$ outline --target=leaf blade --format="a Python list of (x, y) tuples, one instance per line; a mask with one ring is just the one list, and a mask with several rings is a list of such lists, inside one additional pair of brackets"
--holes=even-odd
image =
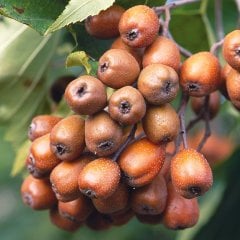
[(80, 6), (78, 0), (70, 0), (68, 4), (63, 12), (57, 19), (47, 30), (45, 33), (45, 35), (55, 31), (70, 24), (83, 21), (85, 19), (89, 16), (98, 14), (101, 10), (105, 10), (113, 4), (115, 0), (108, 0), (104, 1), (96, 0), (82, 0)]

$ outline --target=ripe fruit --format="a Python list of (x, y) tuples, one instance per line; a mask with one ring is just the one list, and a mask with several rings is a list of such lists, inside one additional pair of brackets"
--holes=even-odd
[(102, 111), (92, 116), (89, 116), (87, 120), (86, 119), (85, 134), (85, 139), (87, 148), (93, 153), (99, 156), (107, 156), (113, 153), (120, 147), (122, 138), (123, 137), (123, 133), (122, 129), (118, 123), (111, 119), (111, 118), (107, 112), (103, 111)]
[(83, 75), (71, 82), (67, 87), (65, 91), (65, 99), (70, 108), (76, 113), (80, 114), (81, 115), (90, 115), (95, 113), (101, 110), (106, 106), (107, 102), (107, 94), (105, 90), (105, 87), (101, 81), (94, 77), (86, 75)]
[(52, 100), (56, 103), (59, 103), (61, 100), (67, 86), (71, 81), (75, 79), (75, 76), (68, 75), (70, 76), (63, 76), (57, 79), (52, 85), (50, 89), (50, 96)]
[(200, 97), (205, 96), (217, 90), (221, 82), (221, 70), (220, 65), (218, 60), (212, 53), (208, 52), (200, 52), (193, 55), (186, 60), (183, 64), (181, 68), (180, 77), (180, 83), (183, 89), (183, 91), (187, 92), (190, 96)]
[(135, 124), (136, 123), (142, 119), (145, 114), (146, 110), (146, 105), (143, 97), (141, 93), (136, 89), (130, 86), (126, 86), (118, 90), (112, 94), (109, 100), (109, 113), (112, 118), (122, 124), (129, 125)]
[(85, 134), (84, 130), (85, 126), (85, 122), (84, 121), (80, 116), (76, 115), (72, 115), (63, 119), (55, 125), (50, 134), (51, 148), (52, 152), (60, 159), (64, 161), (70, 161), (74, 160), (79, 157), (83, 150), (84, 150), (85, 144), (84, 138)]
[(106, 85), (112, 88), (118, 89), (124, 86), (131, 85), (135, 82), (139, 74), (140, 70), (139, 64), (138, 63), (134, 57), (127, 51), (122, 49), (110, 49), (103, 54), (99, 60), (99, 63), (97, 75), (100, 80)]
[(176, 138), (180, 130), (179, 129), (180, 127), (179, 118), (174, 108), (169, 104), (164, 104), (166, 105), (156, 106), (148, 106), (145, 116), (142, 122), (144, 131), (149, 140), (156, 144), (165, 143), (172, 141)]
[(109, 229), (112, 225), (112, 220), (110, 216), (105, 214), (102, 214), (96, 211), (94, 211), (87, 219), (85, 223), (87, 227), (88, 227), (93, 230), (97, 231), (101, 230), (105, 230)]
[(85, 27), (87, 32), (91, 35), (97, 38), (103, 39), (107, 39), (117, 37), (119, 34), (118, 26), (120, 18), (125, 10), (121, 6), (117, 5), (113, 5), (107, 9), (102, 11), (97, 15), (93, 16), (89, 16), (85, 21)]
[(52, 129), (62, 118), (60, 117), (48, 115), (39, 115), (35, 117), (32, 120), (28, 130), (28, 138), (32, 141), (33, 141), (37, 138), (49, 133)]
[(227, 76), (226, 83), (227, 91), (230, 99), (233, 105), (239, 110), (240, 110), (240, 73), (237, 71), (233, 69), (232, 69)]
[(177, 46), (173, 41), (168, 38), (162, 36), (158, 36), (156, 40), (145, 50), (143, 58), (143, 66), (144, 68), (149, 65), (151, 64), (158, 63), (166, 65), (172, 68), (177, 72), (178, 72), (180, 65), (181, 59), (180, 52)]
[(219, 88), (220, 91), (223, 96), (228, 100), (229, 100), (229, 98), (226, 85), (226, 80), (229, 73), (232, 69), (232, 68), (229, 64), (225, 64), (223, 68), (222, 66), (221, 73), (221, 82)]
[[(209, 118), (212, 119), (216, 116), (219, 110), (220, 106), (220, 96), (218, 92), (216, 91), (209, 95), (208, 108), (209, 114)], [(193, 111), (194, 111), (196, 115), (199, 115), (203, 113), (202, 111), (206, 111), (204, 109), (205, 101), (205, 97), (192, 97), (191, 100), (191, 107)]]
[(78, 181), (79, 187), (81, 192), (87, 196), (93, 198), (105, 199), (111, 196), (117, 189), (119, 184), (120, 176), (120, 171), (119, 167), (117, 163), (108, 158), (99, 158), (89, 163), (84, 167), (79, 176)]
[(126, 209), (119, 212), (113, 213), (107, 216), (111, 217), (110, 218), (112, 222), (112, 225), (117, 226), (121, 226), (128, 223), (132, 218), (134, 215), (134, 213), (131, 208), (127, 209)]
[(50, 148), (50, 136), (51, 135), (47, 134), (34, 140), (30, 148), (30, 153), (27, 159), (27, 168), (30, 174), (31, 174), (36, 178), (42, 178), (48, 176), (52, 170), (60, 161), (52, 152)]
[[(209, 137), (201, 150), (201, 152), (205, 157), (211, 166), (214, 166), (221, 163), (225, 160), (229, 159), (230, 155), (232, 154), (235, 147), (235, 142), (228, 136), (222, 136), (216, 133), (217, 132), (212, 132), (210, 137)], [(201, 130), (200, 132), (193, 136), (189, 141), (191, 145), (191, 147), (196, 148), (200, 142), (203, 136), (203, 132)]]
[(199, 216), (199, 208), (197, 198), (189, 199), (184, 198), (177, 193), (174, 188), (171, 182), (169, 182), (167, 186), (168, 190), (168, 193), (167, 206), (163, 214), (163, 224), (168, 228), (176, 230), (188, 228), (193, 226), (197, 223)]
[(83, 168), (92, 160), (94, 159), (92, 155), (88, 154), (83, 154), (80, 158), (74, 161), (68, 162), (62, 162), (53, 169), (50, 175), (50, 179), (52, 186), (53, 189), (59, 201), (66, 202), (74, 200), (78, 198), (81, 194), (79, 190), (78, 183), (78, 177)]
[(156, 145), (150, 142), (146, 137), (142, 139), (137, 141), (127, 146), (120, 156), (118, 162), (120, 167), (124, 174), (125, 180), (127, 184), (133, 187), (140, 187), (151, 183), (153, 179), (157, 176), (163, 165), (165, 157), (165, 145)]
[(126, 208), (127, 207), (129, 195), (127, 186), (125, 184), (121, 183), (120, 183), (118, 187), (114, 193), (109, 197), (105, 199), (92, 199), (92, 201), (96, 209), (101, 213), (107, 214), (111, 214), (122, 210)]
[(197, 197), (207, 192), (212, 185), (213, 181), (212, 171), (207, 161), (203, 155), (194, 149), (190, 148), (188, 149), (184, 149), (180, 151), (172, 158), (171, 165), (171, 175), (172, 183), (177, 193), (184, 197), (189, 199)]
[(156, 215), (161, 214), (164, 210), (166, 205), (167, 197), (167, 189), (166, 182), (163, 176), (164, 175), (158, 174), (158, 176), (149, 184), (140, 188), (135, 189), (132, 191), (131, 198), (131, 207), (135, 213), (145, 215)]
[(156, 14), (152, 9), (147, 6), (143, 5), (138, 5), (133, 7), (132, 7), (125, 11), (122, 16), (119, 23), (119, 30), (122, 40), (128, 45), (132, 47), (140, 48), (145, 47), (151, 44), (155, 39), (158, 33), (160, 25), (159, 24), (158, 16)]
[(60, 214), (58, 210), (58, 208), (54, 207), (56, 208), (52, 208), (49, 213), (50, 215), (50, 219), (53, 224), (59, 228), (64, 230), (66, 231), (73, 232), (77, 230), (82, 224), (83, 223), (76, 222), (62, 216)]
[(143, 95), (146, 100), (151, 104), (155, 105), (159, 105), (167, 103), (173, 100), (177, 95), (179, 88), (179, 81), (177, 73), (172, 68), (162, 64), (150, 64), (142, 70), (140, 74), (138, 79), (137, 86), (139, 90)]
[(52, 191), (50, 183), (48, 179), (37, 179), (29, 175), (24, 181), (22, 184), (21, 189), (21, 194), (23, 202), (30, 207), (36, 210), (41, 210), (50, 208), (56, 204), (57, 200), (55, 196), (53, 191)]
[(136, 214), (136, 217), (139, 221), (140, 222), (144, 224), (152, 224), (150, 225), (160, 224), (162, 221), (162, 214), (154, 215), (146, 215)]
[(240, 30), (235, 30), (226, 35), (224, 39), (223, 48), (223, 56), (230, 66), (238, 71), (240, 71)]
[(58, 209), (61, 216), (70, 220), (74, 222), (82, 222), (86, 220), (88, 216), (92, 213), (93, 209), (94, 209), (90, 199), (81, 194), (80, 194), (79, 198), (69, 202), (63, 202), (59, 201), (58, 204)]
[(129, 46), (122, 41), (121, 37), (118, 37), (112, 44), (110, 48), (111, 49), (122, 49), (127, 51), (135, 58), (141, 68), (142, 65), (142, 61), (144, 50), (144, 48), (133, 48)]

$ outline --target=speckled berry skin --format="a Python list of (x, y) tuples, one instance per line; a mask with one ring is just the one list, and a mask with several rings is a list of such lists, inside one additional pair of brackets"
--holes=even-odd
[(156, 144), (167, 143), (173, 141), (177, 136), (180, 130), (180, 123), (178, 115), (175, 110), (169, 103), (159, 106), (148, 106), (146, 113), (142, 121), (144, 131), (149, 140)]
[(142, 94), (147, 101), (149, 103), (155, 105), (161, 105), (172, 101), (177, 95), (179, 88), (179, 79), (177, 74), (175, 70), (172, 68), (166, 65), (160, 64), (151, 64), (144, 68), (139, 75), (137, 85), (138, 89)]
[(102, 11), (97, 15), (93, 16), (89, 16), (85, 21), (85, 27), (88, 33), (92, 36), (97, 37), (95, 38), (106, 39), (113, 38), (119, 36), (119, 32), (118, 27), (119, 21), (125, 9), (118, 5), (113, 5), (107, 9)]
[(90, 116), (86, 119), (85, 132), (85, 139), (87, 148), (93, 153), (101, 157), (104, 156), (108, 156), (114, 153), (120, 146), (122, 142), (123, 132), (122, 127), (115, 121), (110, 117), (109, 113), (105, 112), (106, 111), (102, 111), (94, 115)]
[[(209, 118), (212, 119), (216, 116), (219, 111), (220, 107), (220, 95), (218, 91), (215, 91), (209, 95), (208, 108), (209, 114)], [(193, 111), (194, 111), (196, 115), (202, 114), (203, 108), (204, 110), (205, 101), (205, 97), (192, 97), (191, 100), (191, 107)]]
[(74, 221), (71, 220), (62, 216), (59, 212), (57, 207), (50, 209), (49, 213), (50, 219), (52, 223), (53, 224), (57, 227), (66, 231), (73, 232), (77, 230), (82, 224), (82, 223)]
[(91, 115), (101, 110), (106, 106), (107, 102), (107, 95), (104, 84), (99, 80), (93, 76), (83, 75), (69, 83), (65, 91), (65, 92), (64, 96), (67, 103), (72, 110), (76, 113), (82, 115)]
[(140, 187), (149, 184), (157, 175), (161, 169), (163, 165), (165, 157), (165, 145), (156, 145), (151, 142), (148, 139), (144, 138), (129, 145), (122, 153), (119, 158), (118, 162), (120, 167), (123, 172), (127, 184), (133, 187)]
[(166, 206), (167, 196), (167, 189), (166, 182), (162, 174), (158, 174), (158, 176), (149, 184), (140, 188), (137, 188), (132, 191), (131, 195), (131, 199), (130, 201), (131, 207), (135, 213), (142, 215), (156, 215), (161, 214), (164, 210)]
[(228, 95), (233, 105), (239, 110), (240, 110), (240, 72), (236, 71), (237, 70), (232, 69), (229, 73), (226, 80), (226, 84)]
[(78, 198), (81, 194), (78, 187), (78, 177), (83, 168), (92, 160), (94, 159), (93, 156), (87, 154), (82, 156), (78, 159), (74, 161), (68, 162), (62, 162), (53, 169), (50, 176), (50, 180), (52, 185), (52, 187), (59, 201), (65, 202), (74, 200)]
[(178, 194), (175, 190), (171, 182), (169, 182), (167, 186), (168, 190), (168, 194), (167, 205), (165, 210), (162, 216), (162, 222), (167, 228), (175, 230), (178, 230), (192, 227), (193, 226), (198, 222), (199, 216), (199, 208), (197, 198), (189, 199), (187, 199)]
[(223, 55), (225, 59), (230, 66), (238, 71), (240, 71), (240, 30), (234, 30), (225, 36), (223, 44)]
[(109, 197), (105, 199), (92, 199), (92, 201), (95, 207), (100, 213), (107, 214), (112, 214), (127, 208), (129, 196), (129, 192), (127, 187), (126, 184), (122, 183), (120, 183), (116, 191)]
[(98, 78), (106, 85), (112, 88), (117, 89), (126, 86), (131, 85), (136, 81), (140, 71), (140, 68), (138, 63), (134, 57), (127, 51), (122, 49), (111, 49), (107, 51), (100, 57), (99, 62), (99, 64), (97, 74)]
[(143, 56), (143, 66), (144, 68), (149, 65), (152, 64), (157, 63), (166, 65), (173, 68), (176, 72), (178, 72), (180, 67), (181, 59), (180, 51), (179, 51), (178, 47), (175, 42), (174, 42), (170, 39), (163, 36), (158, 36), (154, 42), (148, 47), (146, 49)]
[(53, 153), (50, 148), (50, 134), (47, 134), (43, 136), (38, 138), (32, 142), (32, 144), (30, 148), (30, 153), (28, 157), (26, 162), (27, 168), (30, 174), (31, 174), (36, 178), (43, 178), (49, 175), (52, 170), (56, 165), (60, 163), (60, 161)]
[(208, 52), (200, 52), (193, 55), (186, 60), (182, 65), (180, 72), (180, 84), (185, 92), (191, 96), (199, 97), (208, 95), (218, 89), (221, 82), (221, 68), (218, 60), (212, 53)]
[(155, 10), (153, 10), (147, 6), (143, 5), (137, 5), (125, 11), (122, 16), (119, 23), (119, 30), (122, 40), (129, 46), (138, 48), (145, 47), (151, 44), (155, 39), (158, 33), (159, 29), (160, 26), (158, 17), (154, 11)]
[(57, 200), (53, 191), (52, 190), (50, 183), (48, 179), (37, 179), (29, 175), (24, 181), (22, 184), (21, 189), (21, 194), (23, 202), (30, 207), (36, 210), (41, 210), (48, 209), (55, 205), (57, 202)]
[(60, 117), (49, 115), (39, 115), (33, 118), (29, 127), (28, 134), (28, 138), (32, 141), (33, 141), (37, 138), (49, 133), (52, 129), (62, 118)]
[(171, 162), (171, 177), (173, 185), (177, 192), (185, 198), (191, 199), (199, 196), (203, 194), (209, 190), (213, 182), (213, 178), (212, 171), (210, 167), (208, 162), (203, 155), (194, 149), (190, 148), (188, 149), (184, 149), (178, 152), (173, 158)]
[(58, 204), (58, 208), (60, 215), (64, 217), (65, 218), (73, 220), (75, 222), (81, 222), (85, 221), (90, 214), (91, 214), (94, 209), (91, 200), (82, 194), (80, 194), (80, 196), (76, 199), (72, 201), (67, 202), (63, 202), (59, 201)]
[(83, 118), (81, 116), (77, 115), (72, 115), (65, 118), (56, 124), (52, 130), (50, 134), (51, 149), (54, 154), (60, 159), (63, 161), (71, 161), (77, 159), (83, 151), (85, 146), (85, 122)]
[(87, 164), (81, 172), (78, 179), (79, 188), (81, 192), (89, 197), (94, 198), (105, 199), (109, 197), (115, 192), (118, 187), (120, 179), (120, 169), (117, 163), (108, 158), (99, 158)]
[(112, 118), (117, 121), (121, 124), (126, 125), (132, 125), (140, 121), (144, 116), (146, 112), (146, 106), (145, 101), (142, 95), (138, 90), (133, 87), (129, 86), (127, 86), (118, 90), (112, 94), (109, 100), (109, 113)]

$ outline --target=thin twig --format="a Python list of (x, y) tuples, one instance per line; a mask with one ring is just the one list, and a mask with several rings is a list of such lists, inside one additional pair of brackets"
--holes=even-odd
[(191, 120), (188, 124), (186, 128), (186, 130), (187, 132), (193, 128), (201, 119), (202, 121), (203, 115), (204, 114), (199, 113), (201, 114), (197, 115), (197, 117)]
[[(187, 105), (189, 99), (189, 95), (188, 95), (184, 93), (183, 92), (181, 100), (181, 104), (178, 112), (180, 123), (180, 133), (182, 138), (183, 144), (183, 145), (185, 149), (188, 148), (186, 132), (185, 121), (185, 113)], [(179, 146), (176, 146), (176, 148), (179, 148)], [(180, 143), (181, 145), (181, 142)]]
[(156, 7), (153, 8), (155, 12), (159, 15), (163, 13), (165, 10), (167, 6), (170, 10), (171, 9), (184, 5), (197, 2), (201, 1), (199, 0), (179, 0), (162, 6)]
[(240, 0), (235, 0), (236, 6), (237, 4), (238, 12), (238, 27), (240, 27)]
[(221, 47), (224, 41), (224, 39), (221, 40), (213, 44), (210, 50), (211, 53), (215, 55), (217, 54), (217, 50)]
[(199, 144), (197, 150), (200, 151), (201, 151), (208, 138), (210, 137), (211, 133), (209, 118), (209, 95), (205, 97), (204, 109), (205, 109), (204, 113), (205, 129), (204, 135)]
[(215, 22), (217, 37), (218, 41), (219, 41), (224, 38), (224, 29), (223, 25), (222, 8), (222, 0), (215, 0), (214, 7), (215, 5)]
[(136, 129), (137, 131), (137, 124), (136, 124), (132, 127), (131, 131), (126, 140), (121, 146), (118, 150), (113, 156), (112, 159), (113, 161), (117, 161), (117, 159), (118, 159), (120, 155), (123, 151), (128, 145), (132, 140), (134, 140)]
[(167, 37), (168, 35), (169, 29), (169, 25), (171, 18), (170, 9), (166, 4), (165, 11), (165, 20), (163, 24), (163, 30), (162, 35)]

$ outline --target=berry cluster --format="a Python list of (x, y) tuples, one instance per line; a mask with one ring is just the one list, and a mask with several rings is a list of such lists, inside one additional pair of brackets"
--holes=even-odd
[[(158, 35), (161, 29), (158, 17), (154, 10), (144, 5), (135, 6), (125, 11), (122, 7), (115, 5), (95, 16), (89, 17), (85, 22), (86, 30), (93, 36), (100, 38), (112, 38), (121, 35), (113, 43), (110, 49), (101, 56), (96, 77), (84, 75), (70, 82), (65, 89), (64, 98), (74, 114), (64, 118), (48, 115), (41, 115), (34, 118), (29, 128), (28, 136), (32, 143), (26, 165), (30, 174), (24, 181), (21, 188), (22, 200), (35, 210), (50, 209), (50, 220), (60, 228), (70, 231), (74, 231), (84, 224), (93, 229), (98, 230), (125, 224), (135, 215), (140, 222), (153, 224), (160, 223), (171, 229), (181, 229), (193, 226), (198, 221), (199, 211), (197, 197), (209, 190), (213, 181), (212, 171), (207, 160), (198, 150), (188, 148), (183, 136), (184, 148), (179, 150), (179, 135), (185, 134), (181, 118), (170, 103), (178, 94), (180, 85), (185, 99), (192, 97), (192, 109), (201, 118), (212, 118), (217, 114), (220, 103), (219, 95), (214, 91), (224, 88), (226, 79), (227, 93), (235, 107), (240, 108), (239, 88), (240, 80), (240, 30), (227, 35), (223, 45), (224, 55), (229, 65), (222, 75), (218, 59), (210, 52), (200, 52), (191, 56), (181, 65), (180, 51), (175, 42), (167, 37)], [(177, 149), (173, 154), (169, 154), (168, 145), (174, 141)], [(108, 97), (106, 87), (114, 88), (113, 94)]]

